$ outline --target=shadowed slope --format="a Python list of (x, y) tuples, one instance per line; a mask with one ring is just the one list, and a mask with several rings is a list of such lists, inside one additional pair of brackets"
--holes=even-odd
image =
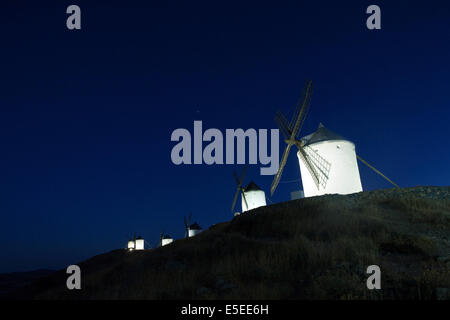
[[(119, 250), (100, 255), (79, 264), (82, 271), (82, 290), (68, 291), (65, 286), (67, 276), (63, 270), (38, 282), (19, 295), (41, 299), (424, 299), (449, 298), (450, 278), (450, 187), (418, 187), (405, 189), (391, 189), (347, 195), (329, 195), (286, 202), (252, 210), (227, 222), (216, 225), (193, 238), (178, 240), (168, 246), (150, 250), (130, 252)], [(373, 264), (381, 266), (382, 275), (382, 291), (366, 289), (366, 267)]]

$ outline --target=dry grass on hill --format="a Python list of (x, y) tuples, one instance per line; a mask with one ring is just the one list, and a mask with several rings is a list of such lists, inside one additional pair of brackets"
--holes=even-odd
[[(219, 224), (191, 239), (179, 240), (166, 247), (138, 252), (115, 251), (95, 257), (80, 264), (83, 274), (82, 291), (69, 291), (65, 289), (66, 274), (62, 271), (37, 283), (25, 292), (34, 298), (43, 299), (426, 299), (449, 298), (450, 278), (450, 187), (417, 187), (406, 189), (389, 189), (344, 196), (332, 195), (291, 201), (253, 210), (226, 223)], [(381, 266), (382, 275), (382, 290), (368, 290), (366, 286), (366, 267), (373, 264)]]

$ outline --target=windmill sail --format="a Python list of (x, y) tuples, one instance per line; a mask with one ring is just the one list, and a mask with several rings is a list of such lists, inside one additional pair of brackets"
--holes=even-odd
[(305, 152), (306, 156), (309, 160), (309, 162), (314, 166), (315, 172), (314, 174), (317, 178), (317, 183), (315, 180), (318, 190), (320, 185), (325, 188), (328, 180), (331, 167), (331, 163), (329, 162), (321, 156), (310, 147), (306, 145), (303, 149)]
[(189, 236), (189, 227), (191, 223), (192, 213), (190, 213), (188, 218), (184, 217), (185, 234), (185, 238), (188, 238)]
[(271, 196), (275, 191), (281, 178), (282, 173), (286, 164), (289, 154), (291, 147), (295, 144), (301, 151), (302, 143), (296, 139), (302, 127), (308, 111), (311, 100), (312, 90), (312, 82), (310, 80), (306, 82), (302, 97), (298, 102), (292, 118), (287, 128), (286, 126), (286, 122), (284, 117), (281, 112), (278, 112), (275, 119), (280, 129), (285, 136), (289, 136), (286, 140), (287, 145), (283, 154), (281, 162), (278, 170), (275, 176), (271, 186)]
[(243, 189), (241, 189), (241, 193), (245, 204), (245, 207), (248, 208), (248, 205), (247, 200), (245, 195), (245, 191), (244, 193)]
[(244, 166), (243, 171), (242, 170), (240, 177), (235, 170), (233, 173), (237, 186), (234, 197), (232, 203), (231, 208), (231, 212), (233, 213), (236, 203), (239, 193), (241, 193), (246, 206), (247, 206), (247, 202), (244, 194), (242, 185), (244, 180), (247, 169), (247, 166)]
[(298, 153), (309, 172), (310, 173), (313, 180), (317, 187), (318, 189), (320, 184), (319, 176), (313, 165), (310, 160), (303, 148), (299, 148), (299, 153)]
[(275, 121), (283, 136), (286, 144), (278, 170), (274, 177), (270, 190), (273, 195), (279, 183), (291, 149), (294, 144), (297, 148), (303, 188), (305, 197), (332, 193), (347, 194), (363, 191), (357, 161), (358, 159), (390, 183), (397, 187), (395, 183), (356, 154), (354, 143), (330, 131), (321, 124), (315, 132), (300, 139), (301, 131), (309, 112), (313, 89), (312, 81), (307, 81), (303, 93), (296, 106), (289, 123), (281, 111), (277, 111), (275, 115)]
[(289, 127), (289, 125), (286, 118), (282, 112), (278, 110), (274, 119), (281, 132), (285, 139), (289, 139), (291, 134)]
[(290, 149), (291, 149), (292, 145), (292, 143), (289, 143), (286, 147), (286, 148), (283, 154), (281, 163), (277, 172), (271, 185), (271, 194), (272, 196), (281, 178), (282, 173), (285, 165), (286, 164)]
[(239, 189), (237, 190), (236, 190), (232, 203), (231, 207), (231, 211), (232, 213), (235, 207), (236, 203), (239, 193)]

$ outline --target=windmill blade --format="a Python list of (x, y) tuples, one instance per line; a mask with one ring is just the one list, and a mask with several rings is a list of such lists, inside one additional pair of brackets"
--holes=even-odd
[(283, 154), (281, 163), (272, 183), (271, 188), (271, 194), (272, 196), (280, 180), (285, 164), (286, 164), (290, 149), (292, 146), (292, 142), (290, 142), (286, 147), (286, 148)]
[(244, 165), (239, 181), (240, 181), (240, 184), (241, 186), (244, 180), (245, 175), (247, 171), (248, 167), (247, 165)]
[(297, 120), (303, 105), (303, 103), (308, 94), (309, 86), (309, 85), (311, 82), (310, 80), (306, 80), (303, 88), (302, 93), (298, 100), (291, 119), (289, 123), (289, 127), (291, 131), (292, 130)]
[(275, 117), (274, 120), (282, 134), (285, 140), (289, 139), (290, 136), (286, 129), (281, 122), (279, 118)]
[(371, 165), (366, 161), (359, 156), (357, 155), (355, 156), (364, 164), (374, 171), (379, 175), (385, 179), (390, 183), (396, 187), (396, 188), (400, 188), (399, 186), (383, 174), (378, 170)]
[(285, 139), (289, 139), (289, 138), (291, 134), (287, 120), (281, 111), (278, 110), (276, 114), (274, 119), (278, 126)]
[(298, 140), (300, 137), (299, 138), (299, 133), (300, 133), (304, 123), (309, 111), (311, 102), (313, 86), (312, 81), (311, 84), (309, 91), (309, 94), (305, 97), (305, 101), (304, 105), (305, 107), (303, 112), (301, 116), (300, 123), (295, 136)]
[(236, 190), (233, 200), (231, 208), (231, 212), (233, 213), (234, 209), (236, 204), (237, 198), (238, 197), (240, 188), (238, 187)]
[(239, 177), (235, 169), (233, 172), (233, 175), (238, 186), (239, 187), (241, 183), (241, 180), (240, 182)]
[(145, 244), (147, 244), (148, 248), (151, 249), (152, 248), (152, 244), (146, 240), (144, 239)]
[(303, 147), (299, 147), (300, 156), (305, 165), (310, 173), (312, 178), (318, 189), (320, 185), (319, 176), (317, 172), (314, 168), (313, 165), (309, 159), (309, 158), (305, 151), (304, 151)]
[(284, 114), (279, 110), (278, 110), (276, 114), (276, 116), (278, 116), (282, 123), (284, 127), (286, 127), (290, 134), (290, 131), (288, 121)]
[(188, 232), (189, 228), (188, 221), (187, 222), (186, 217), (184, 217), (185, 233), (185, 238), (189, 237), (188, 236)]
[[(300, 131), (302, 123), (303, 124), (306, 114), (306, 110), (309, 109), (309, 105), (311, 100), (312, 90), (312, 81), (310, 80), (306, 82), (305, 89), (304, 97), (303, 101), (299, 101), (299, 103), (297, 107), (297, 111), (299, 108), (299, 111), (295, 113), (297, 114), (295, 124), (293, 124), (293, 127), (291, 126), (289, 127), (292, 129), (291, 138), (292, 139), (294, 139), (298, 134)], [(291, 125), (292, 125), (294, 118), (291, 121)]]
[(246, 208), (248, 211), (248, 205), (245, 195), (245, 193), (242, 188), (240, 189), (245, 203)]
[(289, 123), (289, 128), (292, 130), (297, 120), (302, 106), (302, 101), (303, 103), (306, 94), (307, 84), (307, 82), (305, 82), (305, 85), (302, 91), (302, 93), (299, 99), (298, 100), (293, 113), (291, 119)]
[(163, 232), (160, 233), (159, 246), (162, 246), (163, 234), (165, 233)]
[[(308, 160), (310, 164), (312, 164), (318, 179), (319, 185), (322, 185), (323, 188), (325, 188), (329, 177), (331, 167), (331, 163), (329, 162), (318, 153), (308, 146), (306, 146), (301, 149), (305, 152), (306, 156), (306, 160)], [(317, 185), (317, 186), (319, 190), (319, 186)]]

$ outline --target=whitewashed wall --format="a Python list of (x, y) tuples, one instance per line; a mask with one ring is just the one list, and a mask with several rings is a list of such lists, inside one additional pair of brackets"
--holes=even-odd
[(266, 205), (266, 201), (265, 192), (262, 190), (256, 190), (252, 191), (244, 192), (245, 194), (245, 198), (247, 202), (248, 207), (246, 206), (243, 195), (241, 193), (242, 212), (243, 212), (257, 208)]
[(144, 239), (136, 239), (135, 242), (136, 242), (136, 246), (135, 249), (138, 250), (143, 250), (144, 248)]
[(170, 239), (162, 239), (161, 244), (163, 246), (167, 245), (173, 242), (173, 239), (169, 238)]
[(305, 197), (309, 197), (327, 194), (349, 194), (362, 191), (362, 187), (360, 177), (355, 150), (355, 146), (352, 142), (344, 140), (328, 140), (309, 145), (310, 147), (331, 164), (328, 180), (325, 189), (320, 185), (318, 189), (307, 168), (301, 159), (298, 151), (297, 154), (299, 161), (302, 181)]
[(188, 236), (191, 237), (192, 237), (196, 235), (202, 231), (202, 230), (189, 229)]

